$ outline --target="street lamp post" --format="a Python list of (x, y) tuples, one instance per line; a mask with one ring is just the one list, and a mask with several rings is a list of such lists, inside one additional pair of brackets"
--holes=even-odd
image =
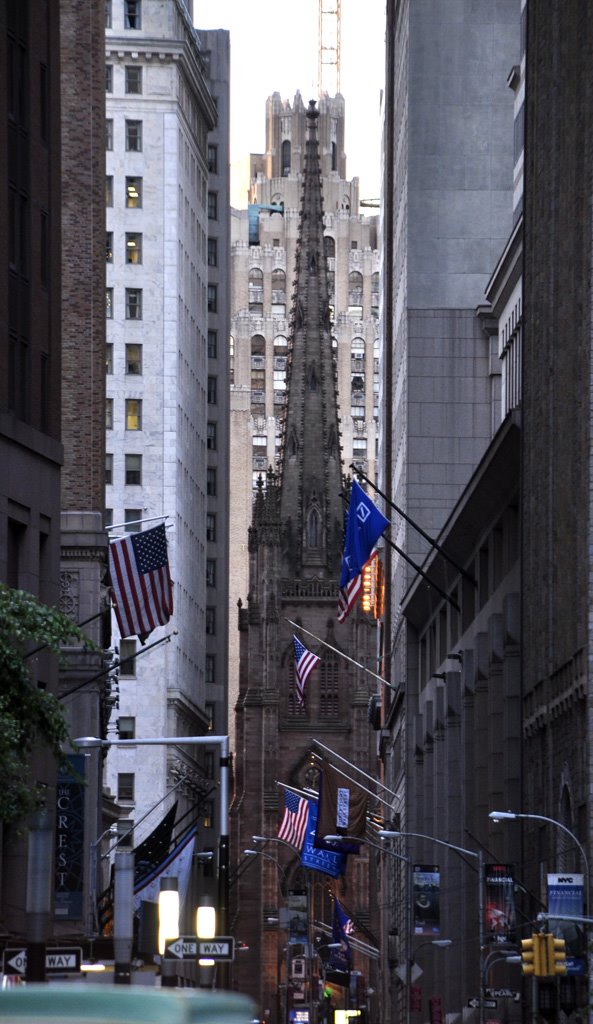
[[(514, 812), (508, 811), (490, 811), (489, 818), (495, 822), (504, 821), (527, 820), (541, 821), (545, 823), (550, 824), (559, 829), (569, 836), (579, 850), (584, 866), (586, 913), (591, 914), (590, 897), (590, 876), (588, 859), (584, 848), (574, 833), (563, 823), (547, 816), (531, 813)], [(587, 972), (589, 995), (589, 1012), (588, 1016), (589, 1024), (593, 1024), (593, 1007), (591, 1003), (591, 996), (593, 992), (593, 954), (589, 947), (588, 934), (588, 927), (585, 928), (587, 954)]]
[[(481, 983), (482, 979), (483, 939), (484, 909), (484, 881), (483, 858), (482, 850), (474, 851), (429, 835), (412, 832), (381, 830), (377, 834), (382, 838), (417, 838), (429, 841), (454, 851), (463, 856), (469, 856), (477, 859), (478, 863), (478, 931), (479, 953), (479, 977), (480, 981), (479, 1002), (479, 1024), (484, 1024), (484, 1001)], [(410, 994), (408, 990), (408, 1015)]]
[(220, 826), (218, 868), (218, 914), (219, 934), (228, 935), (229, 902), (229, 735), (208, 735), (171, 737), (160, 736), (147, 738), (105, 740), (90, 736), (80, 737), (73, 740), (74, 745), (80, 748), (96, 748), (150, 746), (179, 746), (185, 744), (200, 746), (218, 746), (220, 751), (219, 764), (219, 812)]

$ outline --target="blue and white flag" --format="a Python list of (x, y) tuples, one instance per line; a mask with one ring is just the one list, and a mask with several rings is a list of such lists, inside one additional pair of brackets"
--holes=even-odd
[(301, 853), (301, 865), (324, 873), (336, 878), (344, 874), (347, 860), (346, 854), (315, 847), (315, 836), (317, 827), (318, 809), (317, 799), (310, 799), (307, 828)]
[(370, 558), (376, 543), (390, 523), (378, 509), (356, 481), (353, 480), (349, 507), (347, 515), (343, 558), (339, 583), (338, 616), (339, 621), (343, 621), (358, 597), (363, 568)]

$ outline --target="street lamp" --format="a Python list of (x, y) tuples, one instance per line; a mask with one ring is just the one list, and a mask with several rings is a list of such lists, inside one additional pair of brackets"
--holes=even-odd
[(288, 888), (288, 884), (286, 874), (282, 866), (276, 858), (262, 850), (257, 850), (248, 848), (242, 851), (245, 856), (259, 856), (272, 862), (278, 870), (279, 874), (278, 882), (280, 890), (280, 893), (283, 897)]
[(72, 741), (75, 746), (82, 748), (134, 747), (155, 745), (160, 746), (179, 746), (185, 744), (200, 746), (216, 746), (220, 748), (219, 767), (219, 811), (220, 827), (218, 869), (218, 921), (221, 934), (228, 934), (229, 888), (229, 735), (208, 735), (171, 737), (161, 736), (145, 738), (103, 740), (97, 737), (87, 736), (77, 738)]
[[(429, 835), (412, 832), (406, 832), (386, 830), (379, 830), (378, 835), (382, 838), (417, 838), (429, 841), (454, 851), (463, 856), (468, 856), (478, 859), (478, 913), (479, 973), (480, 983), (482, 978), (483, 936), (484, 906), (484, 881), (483, 858), (482, 850), (474, 851)], [(484, 1024), (484, 1004), (483, 995), (480, 989), (479, 1002), (479, 1024)], [(408, 992), (408, 1014), (409, 1012), (409, 990)]]
[[(591, 911), (590, 902), (590, 877), (588, 859), (583, 846), (572, 831), (560, 821), (544, 815), (529, 813), (508, 811), (491, 811), (488, 816), (493, 822), (523, 820), (530, 820), (541, 821), (554, 826), (562, 831), (570, 837), (579, 850), (584, 866), (586, 910), (589, 915)], [(593, 954), (589, 948), (587, 922), (585, 922), (585, 934), (587, 938), (586, 944), (587, 950), (589, 999), (593, 990)], [(590, 1007), (588, 1021), (593, 1024), (593, 1007)]]

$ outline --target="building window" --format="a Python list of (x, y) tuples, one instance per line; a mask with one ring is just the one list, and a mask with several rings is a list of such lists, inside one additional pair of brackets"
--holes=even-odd
[(112, 343), (106, 343), (106, 375), (113, 375), (113, 349), (114, 347)]
[(142, 94), (142, 67), (137, 65), (125, 66), (125, 90), (126, 94)]
[(113, 318), (113, 288), (106, 288), (106, 318), (111, 319)]
[(117, 832), (119, 839), (117, 845), (118, 849), (132, 849), (134, 845), (134, 821), (129, 819), (119, 819), (117, 822)]
[(109, 529), (113, 524), (113, 509), (106, 507), (104, 514), (104, 528)]
[(113, 66), (108, 63), (105, 67), (105, 91), (110, 94), (113, 90)]
[(126, 320), (142, 320), (142, 289), (125, 289), (126, 301)]
[(142, 455), (138, 454), (125, 454), (125, 485), (142, 485)]
[(137, 431), (142, 429), (142, 400), (138, 399), (126, 399), (125, 404), (125, 420), (126, 430), (130, 430)]
[(108, 231), (110, 232), (106, 232), (106, 262), (113, 263), (113, 232)]
[(218, 256), (217, 251), (218, 239), (214, 237), (208, 237), (207, 250), (207, 260), (208, 266), (215, 267), (218, 265)]
[(207, 400), (208, 404), (213, 405), (217, 403), (217, 378), (213, 376), (209, 376), (207, 383)]
[(119, 644), (120, 676), (133, 678), (136, 677), (136, 641), (133, 639), (120, 639)]
[(105, 411), (106, 429), (109, 430), (113, 429), (113, 398), (106, 398)]
[(217, 313), (217, 284), (209, 284), (207, 288), (207, 308), (209, 313)]
[(289, 140), (285, 140), (282, 142), (281, 153), (281, 173), (283, 177), (289, 175), (291, 167), (291, 144)]
[(217, 484), (216, 467), (208, 467), (206, 477), (206, 493), (210, 496), (216, 496), (217, 490)]
[(208, 421), (207, 426), (207, 449), (213, 451), (217, 449), (217, 423), (212, 421)]
[(118, 737), (121, 739), (134, 739), (136, 734), (135, 725), (135, 717), (129, 716), (123, 716), (118, 719)]
[(113, 483), (113, 454), (106, 453), (105, 458), (105, 484), (108, 485)]
[(105, 0), (105, 29), (112, 29), (112, 0)]
[(216, 635), (216, 606), (207, 606), (206, 609), (205, 626), (207, 635)]
[(134, 508), (124, 510), (125, 522), (125, 532), (130, 533), (135, 533), (139, 531), (142, 519), (142, 509)]
[(130, 152), (142, 152), (142, 121), (136, 120), (126, 120), (125, 125), (125, 132), (126, 150)]
[(113, 207), (113, 175), (107, 175), (105, 181), (105, 203), (107, 207)]
[(208, 723), (208, 732), (214, 732), (215, 716), (215, 711), (214, 704), (207, 702), (205, 704), (205, 711)]
[(108, 152), (113, 150), (113, 119), (106, 119), (105, 124), (105, 147)]
[(214, 144), (208, 144), (207, 149), (207, 159), (208, 171), (211, 175), (217, 173), (218, 153), (218, 147)]
[(126, 242), (125, 261), (129, 264), (142, 264), (142, 233), (127, 233), (126, 235)]
[(126, 177), (126, 207), (131, 208), (138, 208), (142, 207), (142, 178), (138, 177)]
[(206, 654), (205, 663), (205, 683), (211, 685), (215, 683), (215, 656), (212, 654)]
[(216, 561), (213, 559), (206, 559), (206, 583), (207, 587), (216, 587)]
[(142, 345), (136, 344), (126, 344), (126, 375), (142, 375)]
[(271, 310), (273, 315), (284, 317), (286, 312), (286, 276), (284, 271), (280, 269), (274, 269), (272, 273), (272, 306)]
[(216, 542), (216, 515), (213, 513), (207, 513), (206, 520), (206, 538), (208, 542)]
[(212, 800), (206, 800), (203, 804), (203, 811), (202, 824), (204, 828), (212, 828), (214, 824), (214, 805)]
[(217, 330), (208, 330), (207, 343), (207, 350), (208, 358), (214, 359), (217, 358)]
[(208, 192), (207, 210), (208, 214), (208, 219), (213, 220), (217, 220), (218, 215), (217, 212), (217, 193), (213, 192)]
[(141, 28), (141, 0), (124, 0), (124, 29), (134, 29), (136, 30)]
[(248, 297), (249, 311), (259, 315), (263, 314), (263, 271), (259, 268), (253, 268), (249, 271), (248, 286)]

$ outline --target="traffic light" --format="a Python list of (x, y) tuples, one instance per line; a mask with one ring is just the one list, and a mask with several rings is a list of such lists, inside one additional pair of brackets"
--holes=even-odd
[(542, 976), (542, 958), (541, 954), (542, 950), (541, 943), (542, 936), (538, 933), (533, 933), (531, 938), (521, 940), (522, 970), (524, 975), (538, 976)]
[(551, 974), (558, 975), (565, 975), (567, 971), (565, 945), (565, 939), (556, 938), (553, 934), (546, 934), (547, 947), (548, 953), (548, 967)]

